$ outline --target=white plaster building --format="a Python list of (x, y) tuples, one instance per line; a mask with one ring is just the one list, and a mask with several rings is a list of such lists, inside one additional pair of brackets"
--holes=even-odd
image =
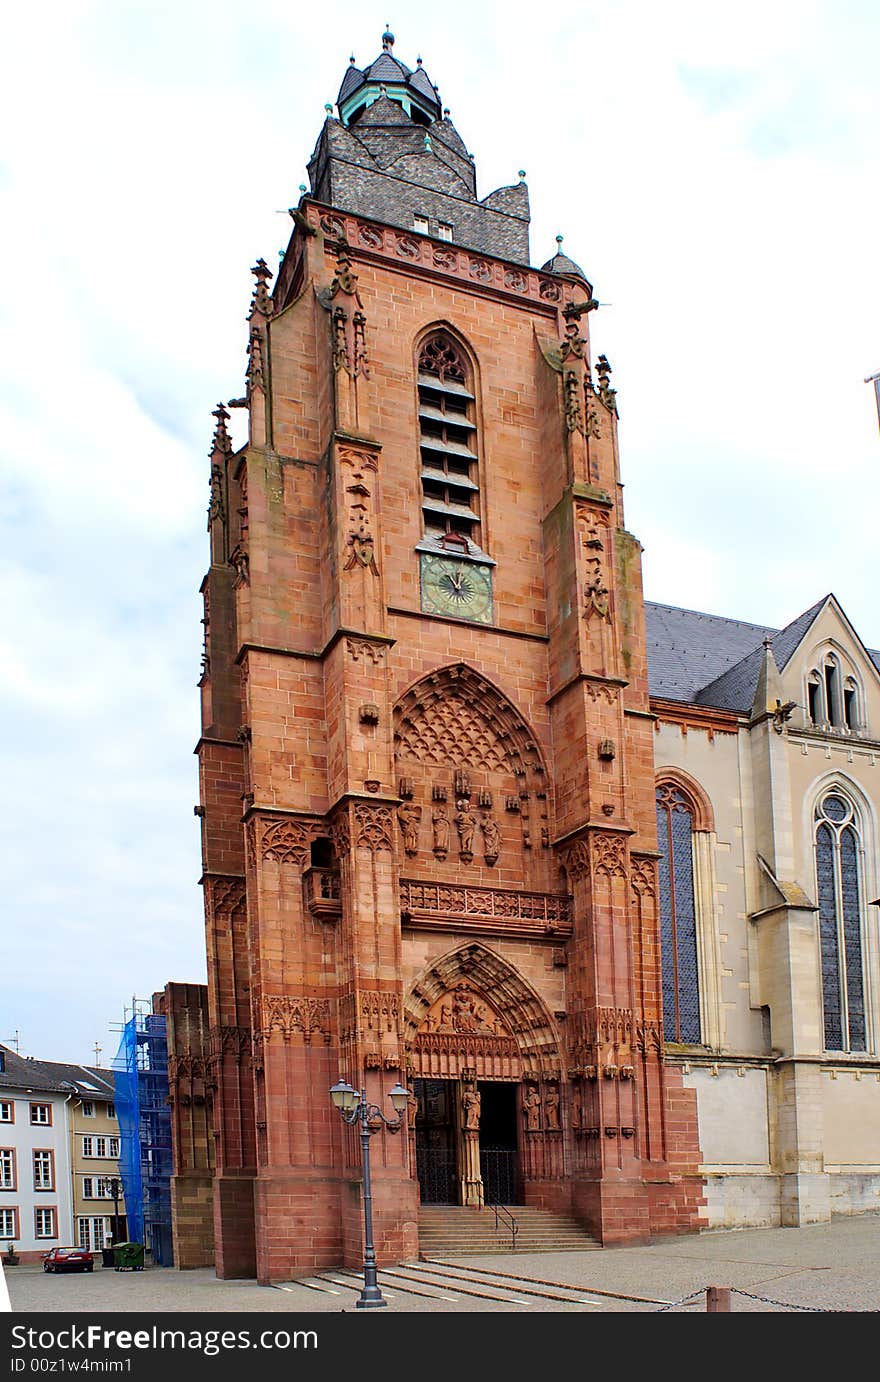
[(657, 781), (667, 1058), (683, 1067), (686, 1084), (697, 1091), (700, 1141), (709, 1226), (799, 1224), (880, 1207), (880, 945), (878, 941), (878, 823), (880, 800), (880, 654), (868, 651), (831, 594), (781, 631), (660, 605), (646, 606)]
[[(105, 1195), (93, 1206), (84, 1201), (84, 1180), (89, 1176), (118, 1174), (118, 1126), (113, 1108), (112, 1072), (22, 1057), (8, 1047), (0, 1046), (0, 1247), (5, 1252), (11, 1242), (22, 1261), (37, 1260), (52, 1247), (76, 1244), (100, 1248), (106, 1235), (97, 1229), (98, 1218), (110, 1224)], [(95, 1160), (96, 1142), (102, 1143), (100, 1160)], [(98, 1136), (86, 1137), (85, 1130), (94, 1127)], [(83, 1140), (91, 1157), (83, 1157)]]

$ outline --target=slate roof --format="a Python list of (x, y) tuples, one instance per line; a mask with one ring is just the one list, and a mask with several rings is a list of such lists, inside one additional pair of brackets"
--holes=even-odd
[(380, 83), (407, 86), (435, 108), (438, 118), (441, 111), (441, 100), (427, 73), (420, 62), (416, 69), (412, 69), (395, 57), (390, 49), (383, 50), (375, 60), (360, 70), (352, 61), (344, 75), (337, 98), (337, 105), (341, 105), (347, 98), (364, 85)]
[[(831, 595), (826, 595), (782, 630), (677, 607), (649, 602), (645, 604), (650, 694), (654, 696), (675, 701), (715, 707), (747, 714), (751, 709), (763, 658), (763, 641), (769, 638), (778, 669), (782, 672)], [(880, 652), (868, 649), (868, 654), (880, 672)]]
[(114, 1092), (114, 1076), (112, 1070), (66, 1063), (52, 1062), (23, 1057), (10, 1048), (0, 1044), (4, 1068), (0, 1075), (0, 1088), (5, 1090), (16, 1089), (41, 1093), (69, 1093), (72, 1085), (80, 1096), (112, 1100)]
[(541, 271), (559, 275), (575, 275), (586, 280), (585, 272), (577, 263), (561, 252), (558, 252), (541, 266)]

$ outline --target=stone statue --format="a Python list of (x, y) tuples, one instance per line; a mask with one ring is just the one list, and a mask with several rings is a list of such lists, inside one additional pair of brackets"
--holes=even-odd
[(473, 842), (476, 824), (467, 799), (460, 799), (457, 803), (457, 811), (455, 817), (455, 821), (460, 843), (460, 854), (466, 861), (473, 857)]
[(462, 985), (453, 994), (453, 1024), (456, 1031), (465, 1032), (477, 1032), (486, 1029), (481, 1012), (475, 999), (466, 986)]
[(445, 859), (448, 852), (450, 839), (450, 823), (445, 809), (442, 805), (438, 805), (433, 812), (432, 817), (433, 833), (434, 837), (433, 852), (440, 860)]
[(465, 1088), (462, 1100), (462, 1105), (464, 1117), (464, 1127), (466, 1131), (478, 1131), (480, 1123), (481, 1095), (474, 1085)]
[(560, 1115), (559, 1111), (560, 1101), (559, 1091), (552, 1085), (545, 1095), (544, 1102), (545, 1123), (547, 1131), (560, 1131)]
[(539, 1093), (534, 1086), (528, 1086), (523, 1096), (522, 1106), (525, 1115), (527, 1132), (535, 1132), (540, 1131), (540, 1123), (541, 1101)]
[(422, 810), (420, 806), (407, 803), (398, 808), (398, 818), (403, 838), (405, 854), (412, 858), (418, 854), (419, 844), (419, 832)]
[(484, 855), (487, 864), (491, 866), (496, 862), (500, 851), (501, 831), (497, 821), (491, 816), (486, 816), (482, 818), (481, 824), (484, 843)]

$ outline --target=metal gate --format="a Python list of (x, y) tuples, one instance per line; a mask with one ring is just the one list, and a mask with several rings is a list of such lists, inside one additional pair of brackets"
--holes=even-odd
[(514, 1149), (489, 1147), (480, 1149), (480, 1164), (485, 1202), (489, 1204), (500, 1204), (507, 1205), (520, 1203), (520, 1195), (518, 1165), (518, 1152)]
[(458, 1203), (457, 1184), (457, 1167), (456, 1158), (444, 1147), (417, 1146), (416, 1153), (418, 1179), (422, 1204), (454, 1204)]

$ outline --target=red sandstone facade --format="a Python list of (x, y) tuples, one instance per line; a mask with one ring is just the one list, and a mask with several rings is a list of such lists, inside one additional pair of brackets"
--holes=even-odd
[[(593, 294), (580, 272), (543, 272), (303, 198), (273, 293), (261, 262), (249, 320), (248, 445), (234, 454), (220, 407), (211, 460), (211, 566), (204, 583), (206, 637), (200, 760), (210, 1039), (208, 1082), (214, 1109), (213, 1219), (217, 1274), (274, 1280), (362, 1257), (358, 1139), (332, 1109), (327, 1090), (342, 1075), (380, 1104), (397, 1079), (415, 1091), (408, 1134), (373, 1139), (375, 1242), (380, 1263), (417, 1253), (419, 1197), (478, 1204), (503, 1161), (509, 1199), (573, 1212), (607, 1244), (698, 1228), (702, 1196), (694, 1098), (663, 1060), (652, 730), (648, 699), (639, 543), (624, 528), (614, 394), (604, 358), (593, 381), (588, 326)], [(482, 622), (424, 610), (419, 545), (424, 541), (419, 382), (429, 342), (451, 349), (468, 393), (479, 509), (479, 547), (490, 567), (491, 600)], [(461, 1092), (475, 1085), (483, 1095), (483, 1128), (467, 1142)]]

